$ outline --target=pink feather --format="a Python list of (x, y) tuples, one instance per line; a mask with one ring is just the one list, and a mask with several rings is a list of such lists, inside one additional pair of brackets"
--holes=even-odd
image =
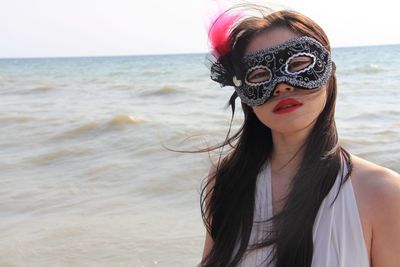
[(229, 33), (230, 29), (235, 22), (240, 18), (240, 14), (235, 14), (233, 15), (226, 12), (218, 16), (211, 24), (209, 31), (208, 37), (211, 45), (212, 53), (217, 59), (227, 54), (230, 50), (229, 37)]

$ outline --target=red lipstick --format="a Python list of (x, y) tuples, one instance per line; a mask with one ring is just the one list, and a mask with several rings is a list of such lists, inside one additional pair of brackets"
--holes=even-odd
[(291, 98), (286, 98), (288, 99), (284, 99), (277, 103), (275, 107), (273, 108), (273, 112), (277, 114), (281, 114), (290, 112), (302, 106), (303, 104), (303, 103)]

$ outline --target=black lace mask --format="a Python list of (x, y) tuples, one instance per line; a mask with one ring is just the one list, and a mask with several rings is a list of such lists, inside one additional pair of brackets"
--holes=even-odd
[[(239, 73), (232, 77), (232, 81), (222, 85), (234, 85), (236, 91), (242, 102), (250, 106), (261, 105), (267, 101), (271, 96), (277, 84), (284, 82), (301, 89), (317, 89), (326, 83), (330, 77), (332, 70), (332, 62), (329, 51), (325, 49), (323, 45), (311, 37), (304, 36), (291, 39), (271, 48), (263, 49), (251, 54), (245, 56), (242, 60)], [(216, 73), (217, 68), (214, 67), (214, 74), (211, 67), (211, 78), (216, 81), (221, 82), (228, 79), (225, 74), (224, 79)]]

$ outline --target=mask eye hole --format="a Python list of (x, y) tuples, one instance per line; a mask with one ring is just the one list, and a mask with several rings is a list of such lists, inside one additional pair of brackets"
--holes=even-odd
[(310, 55), (298, 55), (300, 56), (296, 56), (290, 59), (289, 60), (287, 64), (287, 72), (290, 73), (295, 73), (303, 71), (307, 69), (311, 66), (312, 67), (313, 66), (315, 62), (315, 58)]
[(253, 69), (247, 74), (246, 80), (250, 83), (260, 83), (269, 81), (271, 78), (271, 71), (265, 67), (257, 67)]

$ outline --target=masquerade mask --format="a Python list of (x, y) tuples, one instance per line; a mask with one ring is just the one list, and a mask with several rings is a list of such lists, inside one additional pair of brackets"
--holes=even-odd
[(326, 83), (330, 77), (332, 70), (332, 63), (329, 51), (324, 48), (323, 45), (314, 39), (306, 36), (303, 36), (292, 39), (273, 47), (261, 50), (245, 56), (242, 61), (242, 69), (243, 77), (234, 76), (232, 80), (236, 91), (239, 96), (244, 103), (251, 106), (264, 104), (270, 98), (277, 84), (284, 82), (298, 88), (305, 89), (315, 89), (320, 87)]

